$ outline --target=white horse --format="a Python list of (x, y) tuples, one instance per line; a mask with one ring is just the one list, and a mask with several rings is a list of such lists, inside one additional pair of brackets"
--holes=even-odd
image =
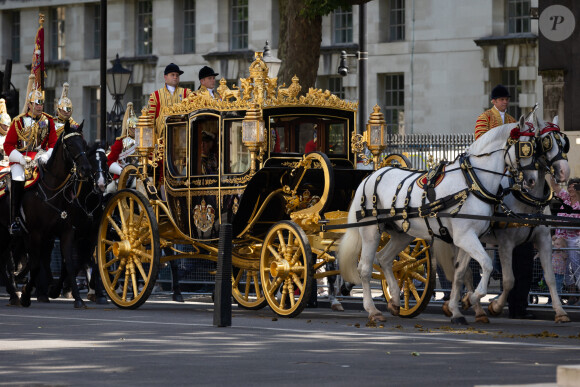
[[(417, 208), (423, 204), (422, 195), (424, 191), (413, 186), (421, 173), (398, 168), (386, 167), (374, 172), (359, 185), (349, 210), (348, 223), (357, 223), (357, 212), (361, 211), (361, 198), (364, 192), (365, 216), (360, 222), (377, 220), (370, 215), (376, 183), (377, 208), (382, 211), (379, 216), (388, 221), (348, 229), (340, 242), (338, 256), (341, 273), (345, 281), (363, 284), (363, 306), (369, 314), (369, 319), (376, 321), (385, 321), (384, 317), (374, 304), (371, 294), (370, 283), (375, 255), (385, 275), (390, 289), (400, 289), (392, 269), (394, 258), (416, 238), (431, 239), (427, 223), (440, 232), (439, 220), (453, 239), (455, 245), (477, 260), (483, 269), (483, 278), (475, 292), (471, 296), (473, 304), (487, 293), (487, 285), (492, 269), (492, 262), (479, 240), (479, 236), (487, 230), (490, 224), (489, 220), (479, 220), (456, 217), (444, 217), (454, 209), (462, 214), (490, 217), (493, 213), (493, 207), (488, 200), (495, 200), (506, 166), (514, 170), (532, 164), (532, 157), (520, 160), (515, 145), (530, 138), (528, 133), (523, 134), (520, 128), (526, 128), (523, 115), (518, 123), (503, 125), (489, 131), (468, 148), (465, 155), (447, 166), (444, 180), (435, 188), (436, 198), (446, 198), (461, 197), (452, 206), (438, 210), (441, 217), (417, 217)], [(387, 306), (392, 315), (399, 315), (400, 299), (398, 295), (391, 298)], [(382, 231), (389, 231), (390, 241), (381, 251), (377, 253)], [(537, 171), (527, 169), (524, 174), (527, 184), (534, 184), (537, 177)], [(414, 212), (414, 216), (410, 216), (405, 220), (400, 218), (408, 200), (407, 212)], [(389, 208), (396, 208), (397, 218), (389, 220)], [(357, 262), (360, 252), (360, 259), (357, 273)]]
[[(557, 292), (554, 273), (552, 266), (552, 241), (549, 227), (541, 225), (534, 227), (513, 227), (505, 228), (495, 227), (488, 233), (481, 238), (482, 242), (497, 245), (502, 268), (503, 280), (503, 291), (497, 299), (492, 301), (488, 307), (490, 314), (494, 316), (500, 315), (506, 303), (508, 295), (514, 284), (514, 277), (512, 267), (512, 254), (514, 247), (527, 241), (533, 242), (538, 250), (541, 264), (544, 272), (544, 277), (549, 288), (552, 301), (552, 306), (556, 313), (555, 322), (569, 322), (570, 320), (563, 308)], [(570, 173), (570, 168), (565, 155), (569, 140), (562, 134), (557, 126), (558, 121), (556, 116), (553, 123), (547, 123), (538, 118), (538, 129), (537, 146), (542, 147), (538, 160), (545, 168), (541, 169), (536, 184), (528, 189), (527, 193), (516, 192), (505, 197), (504, 202), (505, 206), (514, 213), (533, 214), (550, 214), (548, 204), (550, 196), (550, 189), (545, 179), (546, 168), (551, 168), (553, 175), (559, 183), (568, 180)], [(455, 252), (451, 245), (435, 242), (432, 250), (435, 257), (444, 270), (447, 278), (454, 278), (450, 300), (454, 299), (454, 292), (459, 293), (464, 282), (469, 291), (473, 291), (472, 276), (466, 272), (470, 257), (465, 255), (457, 258), (457, 268), (454, 268), (453, 259)], [(490, 322), (478, 301), (474, 306), (477, 322)], [(456, 318), (460, 315), (456, 305), (446, 302), (443, 309), (447, 315)], [(502, 181), (502, 187), (509, 187), (509, 180), (505, 177)]]

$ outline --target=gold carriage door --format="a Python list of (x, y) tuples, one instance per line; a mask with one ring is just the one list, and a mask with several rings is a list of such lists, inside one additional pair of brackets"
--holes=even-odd
[(190, 184), (189, 199), (190, 203), (189, 220), (192, 238), (204, 240), (209, 239), (217, 239), (219, 235), (220, 215), (220, 183), (221, 170), (220, 145), (221, 141), (220, 116), (215, 114), (205, 113), (192, 116), (190, 120)]
[(180, 231), (187, 235), (191, 234), (188, 216), (190, 206), (188, 193), (190, 154), (188, 122), (167, 122), (166, 140), (165, 147), (164, 178), (165, 192), (166, 200), (172, 216)]

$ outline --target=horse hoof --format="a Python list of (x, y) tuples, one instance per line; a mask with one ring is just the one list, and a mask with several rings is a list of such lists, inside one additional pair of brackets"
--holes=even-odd
[(489, 318), (484, 314), (480, 315), (476, 315), (475, 321), (479, 323), (489, 324), (490, 322)]
[(451, 323), (455, 325), (468, 325), (467, 320), (462, 316), (463, 317), (453, 318), (451, 319)]
[(331, 305), (331, 309), (334, 311), (340, 311), (340, 312), (344, 311), (344, 310), (343, 306), (339, 303), (336, 303)]
[(49, 297), (46, 295), (38, 295), (37, 298), (37, 302), (42, 303), (50, 303)]
[(386, 322), (387, 320), (380, 312), (377, 314), (373, 315), (369, 317), (370, 320), (376, 323), (377, 322)]
[(462, 299), (461, 298), (462, 308), (465, 310), (469, 309), (471, 307), (471, 303), (469, 297), (469, 293), (467, 293), (467, 295), (466, 293)]
[(28, 307), (32, 304), (31, 303), (30, 297), (27, 297), (21, 296), (20, 301), (20, 305), (24, 307)]
[(87, 300), (91, 301), (92, 302), (96, 302), (97, 298), (95, 294), (96, 293), (89, 293), (91, 294), (87, 294)]
[(179, 292), (174, 292), (172, 296), (172, 300), (176, 302), (183, 303), (184, 301), (184, 299), (181, 293)]
[(442, 310), (444, 314), (448, 317), (451, 317), (452, 315), (452, 313), (449, 308), (449, 301), (445, 301), (443, 305), (442, 306)]
[(75, 300), (74, 304), (74, 308), (77, 309), (86, 309), (87, 307), (83, 300)]
[(51, 286), (48, 293), (48, 296), (53, 299), (57, 299), (60, 295), (60, 289), (54, 286)]
[(20, 306), (20, 299), (16, 296), (12, 297), (11, 296), (9, 302), (8, 306)]
[(396, 305), (390, 301), (389, 301), (387, 306), (387, 310), (394, 316), (399, 316), (400, 314), (400, 306)]
[(491, 315), (495, 317), (501, 315), (502, 311), (502, 309), (496, 312), (494, 308), (492, 307), (495, 305), (497, 305), (496, 301), (492, 301), (488, 306), (488, 310), (490, 314)]
[(108, 303), (108, 301), (106, 297), (102, 296), (101, 297), (97, 297), (95, 302), (99, 305), (107, 305)]
[(555, 322), (558, 323), (564, 323), (571, 322), (571, 320), (568, 315), (564, 314), (565, 315), (557, 315), (555, 318)]

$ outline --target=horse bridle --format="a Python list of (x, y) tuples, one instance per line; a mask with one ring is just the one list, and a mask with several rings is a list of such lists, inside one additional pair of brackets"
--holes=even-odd
[[(107, 185), (112, 181), (112, 177), (108, 171), (103, 169), (100, 162), (98, 163), (97, 164), (97, 170), (92, 173), (93, 182), (94, 184), (93, 189), (95, 193), (99, 193), (98, 185), (98, 177), (101, 175), (105, 177), (105, 185)], [(96, 149), (95, 153), (101, 153), (104, 157), (105, 161), (107, 159), (105, 150), (103, 148), (99, 148), (97, 149)]]
[[(71, 156), (71, 152), (68, 150), (68, 146), (65, 141), (69, 138), (76, 136), (81, 136), (82, 138), (82, 133), (78, 132), (79, 131), (75, 131), (70, 133), (63, 136), (62, 139), (63, 148), (63, 152), (66, 152), (66, 155)], [(88, 163), (88, 158), (86, 157), (86, 153), (83, 149), (82, 151), (78, 153), (78, 154), (71, 157), (73, 163), (73, 167), (71, 171), (74, 175), (76, 175), (76, 171), (77, 161), (80, 157), (84, 156), (86, 158)], [(87, 179), (79, 179), (78, 177), (76, 178), (80, 181), (84, 181)]]

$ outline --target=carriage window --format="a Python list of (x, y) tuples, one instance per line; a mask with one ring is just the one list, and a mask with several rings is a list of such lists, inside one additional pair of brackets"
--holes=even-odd
[(305, 154), (306, 150), (310, 151), (318, 149), (317, 136), (317, 125), (312, 123), (301, 123), (298, 127), (298, 151)]
[(286, 143), (286, 135), (285, 128), (282, 126), (278, 127), (271, 127), (270, 147), (270, 151), (275, 153), (284, 152), (288, 152), (288, 147)]
[(192, 165), (192, 175), (213, 175), (218, 174), (219, 160), (219, 118), (215, 116), (207, 116), (197, 116), (193, 117), (191, 122), (192, 144), (192, 154), (190, 158)]
[(186, 166), (187, 166), (187, 123), (179, 123), (179, 124), (168, 126), (168, 163), (170, 173), (175, 176), (186, 176), (187, 172)]
[(225, 173), (243, 173), (250, 169), (250, 152), (244, 145), (242, 141), (242, 125), (241, 121), (229, 121), (226, 126), (228, 133), (229, 145), (226, 149)]
[(329, 127), (328, 144), (327, 143), (328, 155), (341, 154), (345, 154), (345, 131), (344, 124), (331, 124)]

